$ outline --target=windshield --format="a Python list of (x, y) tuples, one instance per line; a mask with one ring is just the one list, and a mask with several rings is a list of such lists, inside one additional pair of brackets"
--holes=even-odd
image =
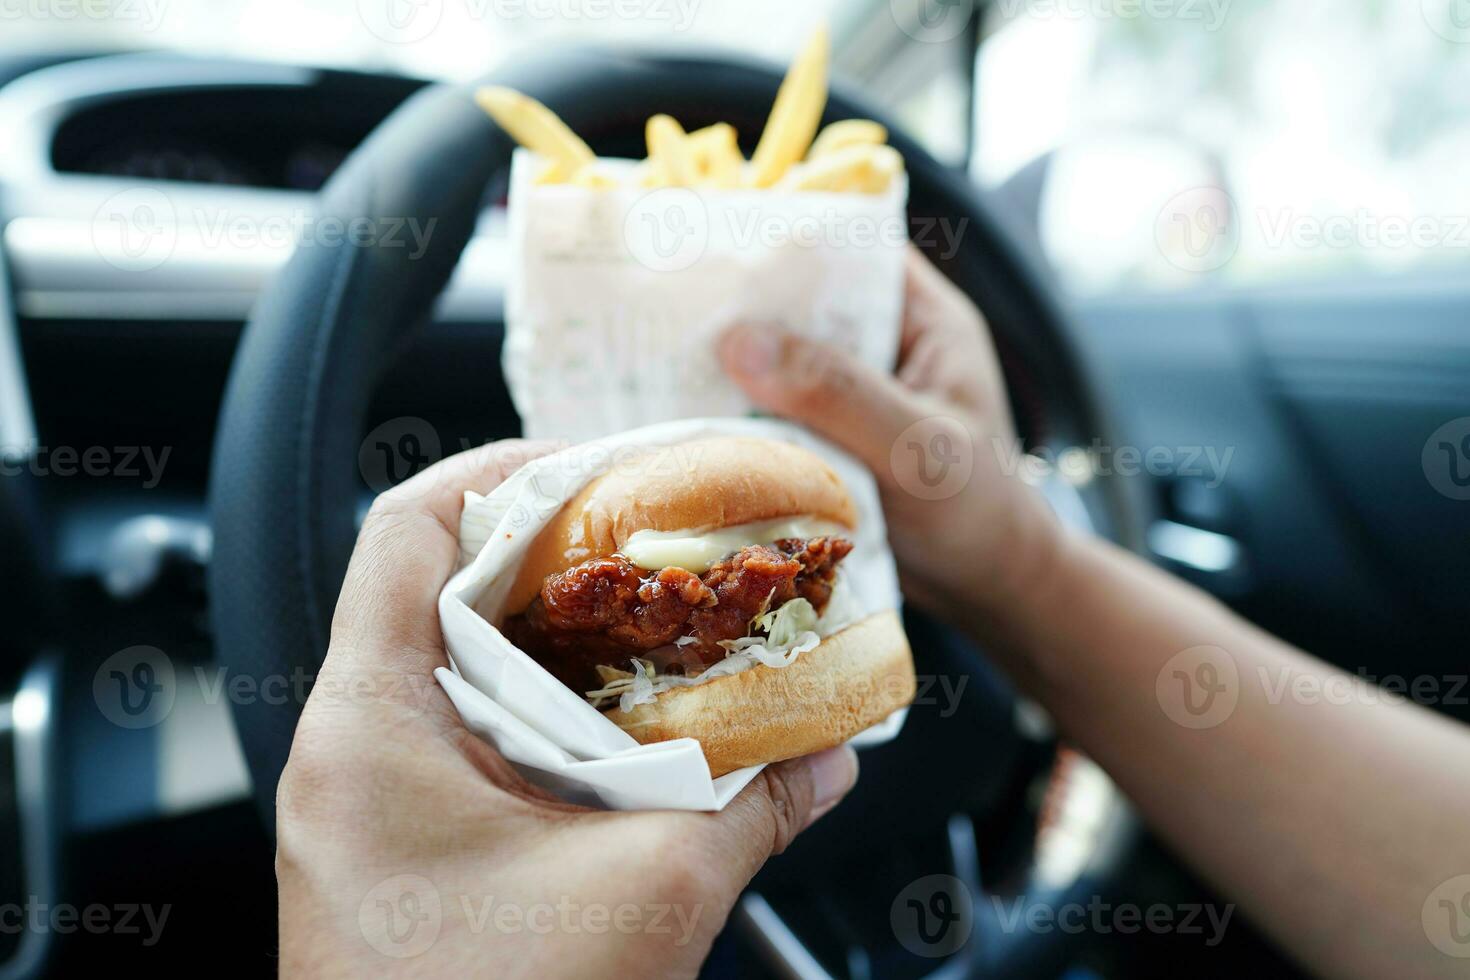
[(155, 50), (170, 50), (198, 56), (392, 73), (431, 80), (460, 81), (481, 77), (508, 59), (575, 42), (679, 51), (683, 55), (725, 52), (750, 55), (784, 65), (823, 21), (833, 34), (833, 66), (944, 161), (959, 164), (967, 158), (972, 85), (974, 6), (932, 8), (932, 0), (623, 0), (0, 0), (0, 55)]
[(738, 4), (685, 0), (275, 0), (0, 0), (0, 47), (20, 50), (88, 48), (168, 48), (196, 54), (275, 60), (314, 65), (393, 70), (429, 78), (454, 79), (478, 76), (508, 56), (551, 40), (596, 40), (654, 45), (673, 44), (744, 50), (775, 59), (786, 59), (819, 19), (827, 16), (835, 28), (874, 5), (866, 0), (743, 0)]

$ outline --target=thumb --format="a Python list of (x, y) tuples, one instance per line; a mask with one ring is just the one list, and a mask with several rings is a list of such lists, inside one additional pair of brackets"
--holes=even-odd
[(721, 336), (718, 351), (723, 367), (759, 408), (801, 423), (851, 452), (875, 472), (887, 471), (892, 447), (904, 429), (925, 415), (917, 396), (892, 376), (869, 367), (844, 350), (790, 334), (772, 326), (747, 324), (734, 327)]
[(716, 833), (702, 834), (700, 838), (719, 850), (708, 866), (732, 877), (736, 892), (743, 888), (770, 857), (785, 850), (796, 836), (837, 805), (854, 785), (858, 774), (857, 756), (851, 747), (844, 745), (813, 755), (768, 766), (723, 810), (710, 816), (720, 827)]

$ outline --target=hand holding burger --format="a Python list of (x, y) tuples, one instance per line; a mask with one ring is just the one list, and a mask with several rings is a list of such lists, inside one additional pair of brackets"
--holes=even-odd
[[(502, 442), (447, 460), (377, 499), (361, 531), (334, 618), (330, 649), (301, 718), (277, 796), (281, 976), (566, 975), (694, 975), (748, 880), (770, 855), (837, 803), (857, 777), (853, 753), (846, 748), (766, 768), (721, 812), (591, 810), (563, 802), (526, 782), (495, 749), (466, 730), (432, 672), (448, 663), (436, 610), (438, 595), (455, 566), (462, 489), (487, 492), (521, 463), (554, 447)], [(673, 908), (668, 929), (582, 929), (584, 910)], [(545, 919), (555, 931), (496, 929), (494, 913), (505, 906)], [(392, 915), (411, 902), (419, 927), (403, 932)]]
[(532, 544), (504, 607), (512, 612), (501, 625), (508, 638), (641, 743), (688, 737), (698, 739), (714, 776), (839, 745), (908, 703), (914, 695), (913, 661), (895, 610), (867, 614), (857, 607), (843, 573), (858, 509), (837, 475), (815, 454), (787, 443), (722, 436), (651, 450), (592, 481), (558, 513)]

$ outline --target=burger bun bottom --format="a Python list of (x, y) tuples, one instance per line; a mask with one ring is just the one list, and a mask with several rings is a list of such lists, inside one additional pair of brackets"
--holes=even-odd
[(625, 713), (616, 707), (606, 716), (643, 745), (681, 738), (698, 739), (714, 778), (745, 767), (798, 757), (839, 745), (913, 701), (915, 678), (911, 652), (896, 610), (871, 615), (831, 635), (787, 667), (774, 668), (759, 664), (747, 670), (702, 684), (669, 690)]

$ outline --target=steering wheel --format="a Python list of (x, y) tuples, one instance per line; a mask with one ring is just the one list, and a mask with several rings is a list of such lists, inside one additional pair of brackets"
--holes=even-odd
[[(210, 501), (215, 544), (209, 574), (210, 608), (218, 656), (230, 671), (257, 678), (314, 676), (327, 648), (330, 620), (356, 533), (354, 504), (359, 495), (358, 450), (370, 397), (384, 371), (427, 319), (473, 231), (488, 183), (507, 169), (513, 145), (473, 102), (469, 88), (436, 85), (408, 100), (348, 159), (319, 195), (317, 217), (344, 222), (416, 219), (435, 229), (422, 256), (379, 243), (297, 251), (261, 299), (238, 347), (224, 401), (213, 462)], [(1103, 422), (1062, 317), (1028, 264), (966, 180), (889, 124), (893, 144), (908, 161), (913, 227), (944, 219), (960, 232), (954, 254), (931, 256), (984, 310), (997, 336), (1022, 424), (1033, 444), (1075, 445), (1104, 434)], [(723, 120), (734, 123), (748, 149), (759, 134), (782, 77), (780, 70), (758, 63), (583, 49), (509, 65), (491, 80), (529, 93), (554, 109), (602, 155), (633, 150), (647, 116), (667, 111), (691, 128)], [(268, 822), (302, 703), (256, 701), (233, 706), (258, 803)], [(1091, 512), (1106, 532), (1125, 536), (1132, 524), (1121, 489), (1095, 480)], [(884, 114), (839, 84), (832, 92), (824, 121), (853, 117), (882, 119)], [(994, 715), (1014, 710), (1014, 698), (1000, 695), (975, 702)], [(989, 971), (1008, 975), (991, 950), (984, 956)], [(1014, 729), (1008, 716), (992, 718), (987, 730)], [(889, 752), (915, 752), (913, 738), (903, 738)]]

